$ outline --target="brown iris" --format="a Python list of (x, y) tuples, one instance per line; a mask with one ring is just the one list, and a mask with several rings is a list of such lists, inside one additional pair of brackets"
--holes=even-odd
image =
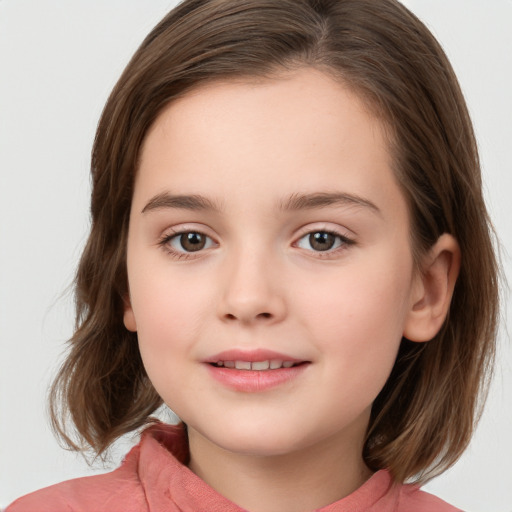
[(334, 234), (322, 231), (318, 232), (312, 233), (309, 236), (309, 241), (310, 245), (314, 250), (321, 251), (326, 251), (330, 249), (334, 246), (336, 240), (336, 236)]
[(183, 249), (188, 252), (193, 252), (198, 251), (204, 248), (206, 244), (206, 236), (200, 233), (194, 232), (188, 232), (180, 235), (180, 244)]

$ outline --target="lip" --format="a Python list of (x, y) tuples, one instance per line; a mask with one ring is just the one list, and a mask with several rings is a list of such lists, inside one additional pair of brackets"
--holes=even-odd
[[(274, 389), (300, 377), (309, 365), (310, 361), (295, 358), (288, 355), (264, 349), (251, 350), (249, 351), (234, 349), (216, 354), (204, 361), (211, 377), (225, 387), (238, 392), (249, 393), (255, 393), (268, 391)], [(280, 360), (293, 362), (297, 366), (268, 370), (246, 370), (232, 369), (214, 365), (219, 361), (238, 361), (255, 362), (269, 360)]]
[(216, 363), (219, 361), (242, 361), (255, 362), (269, 360), (277, 360), (290, 361), (294, 363), (306, 362), (304, 360), (295, 358), (289, 355), (265, 349), (244, 350), (236, 349), (230, 349), (232, 350), (223, 351), (208, 358), (203, 362), (208, 363)]

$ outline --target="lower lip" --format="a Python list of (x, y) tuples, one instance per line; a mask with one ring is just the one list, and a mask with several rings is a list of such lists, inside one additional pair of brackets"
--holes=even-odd
[(282, 368), (278, 369), (257, 371), (253, 370), (245, 370), (229, 369), (208, 364), (209, 371), (213, 378), (225, 386), (239, 392), (254, 393), (266, 391), (275, 388), (293, 380), (302, 374), (309, 364), (302, 364), (288, 368)]

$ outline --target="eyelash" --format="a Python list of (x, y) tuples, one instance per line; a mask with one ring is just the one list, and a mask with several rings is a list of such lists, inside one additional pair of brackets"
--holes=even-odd
[[(204, 233), (198, 230), (193, 230), (191, 229), (187, 230), (185, 229), (180, 231), (175, 231), (163, 235), (158, 242), (158, 245), (163, 248), (166, 252), (174, 258), (179, 260), (184, 259), (190, 259), (198, 256), (202, 253), (204, 249), (202, 248), (197, 251), (180, 251), (173, 248), (170, 244), (173, 240), (188, 234), (194, 234), (199, 235), (207, 239), (215, 244), (212, 238)], [(196, 255), (195, 253), (199, 253)]]
[(335, 239), (334, 243), (339, 245), (333, 248), (329, 248), (323, 251), (320, 250), (316, 251), (312, 249), (303, 249), (306, 251), (313, 253), (315, 257), (324, 258), (332, 257), (345, 250), (350, 246), (356, 244), (355, 240), (344, 235), (336, 231), (328, 229), (311, 229), (302, 234), (293, 245), (300, 248), (299, 243), (303, 240), (314, 235), (321, 234), (331, 236)]
[[(328, 258), (336, 254), (341, 251), (346, 250), (348, 246), (356, 244), (355, 240), (335, 231), (327, 229), (314, 229), (304, 232), (292, 246), (300, 248), (299, 243), (307, 237), (317, 234), (322, 234), (334, 237), (335, 241), (336, 247), (327, 249), (323, 251), (319, 250), (301, 248), (316, 255), (314, 257)], [(170, 244), (171, 241), (188, 234), (197, 235), (204, 237), (210, 241), (210, 245), (206, 249), (217, 243), (211, 237), (198, 230), (183, 230), (181, 231), (173, 231), (172, 233), (163, 235), (157, 244), (163, 248), (166, 252), (174, 258), (179, 260), (186, 259), (192, 259), (201, 255), (206, 248), (201, 248), (197, 251), (175, 250)]]

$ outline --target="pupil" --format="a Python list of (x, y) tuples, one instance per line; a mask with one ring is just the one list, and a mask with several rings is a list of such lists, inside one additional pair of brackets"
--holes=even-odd
[(191, 232), (189, 233), (185, 233), (180, 236), (180, 243), (183, 248), (184, 249), (189, 252), (192, 252), (200, 250), (205, 246), (206, 241), (204, 236), (199, 233)]
[(325, 232), (317, 232), (310, 234), (309, 239), (311, 247), (316, 250), (321, 251), (325, 251), (330, 249), (334, 246), (335, 240), (335, 235)]

